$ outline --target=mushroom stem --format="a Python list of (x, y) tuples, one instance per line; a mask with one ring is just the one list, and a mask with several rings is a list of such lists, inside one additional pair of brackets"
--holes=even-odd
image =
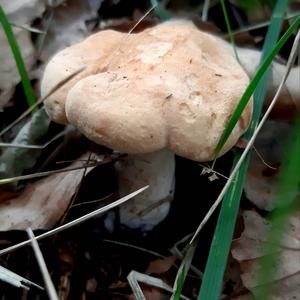
[(170, 150), (162, 150), (153, 153), (137, 155), (129, 155), (125, 161), (117, 162), (116, 166), (120, 195), (125, 195), (130, 191), (142, 186), (149, 185), (149, 188), (141, 195), (136, 196), (133, 200), (120, 207), (120, 219), (121, 223), (131, 228), (139, 228), (145, 231), (150, 230), (164, 219), (169, 212), (170, 204), (173, 194), (175, 166), (175, 156)]

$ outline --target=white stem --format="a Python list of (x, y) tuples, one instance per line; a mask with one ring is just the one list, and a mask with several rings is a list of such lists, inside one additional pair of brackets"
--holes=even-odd
[(131, 155), (124, 161), (118, 162), (116, 165), (120, 195), (124, 195), (140, 186), (149, 185), (148, 190), (141, 195), (136, 196), (131, 202), (120, 207), (120, 217), (121, 223), (132, 228), (139, 228), (143, 230), (150, 230), (164, 219), (168, 214), (173, 193), (175, 165), (175, 158), (173, 153), (168, 150), (162, 150), (154, 153), (139, 155)]

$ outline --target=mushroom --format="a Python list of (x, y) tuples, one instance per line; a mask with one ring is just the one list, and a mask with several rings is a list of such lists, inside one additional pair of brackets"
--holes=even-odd
[[(62, 77), (61, 72), (65, 74), (65, 66), (73, 70), (78, 67), (78, 60), (73, 58), (84, 56), (84, 46), (89, 40), (100, 46), (98, 50), (89, 46), (90, 60), (80, 59), (81, 65), (87, 65), (86, 71), (72, 81), (59, 93), (46, 100), (46, 109), (54, 120), (61, 122), (66, 120), (94, 142), (116, 150), (128, 153), (128, 159), (117, 163), (120, 193), (124, 194), (131, 190), (144, 184), (149, 184), (150, 188), (141, 196), (137, 196), (131, 203), (120, 207), (120, 222), (130, 227), (148, 230), (164, 219), (168, 212), (170, 204), (167, 200), (172, 194), (175, 165), (174, 154), (196, 161), (208, 161), (213, 159), (216, 146), (229, 118), (248, 84), (249, 78), (233, 57), (214, 36), (198, 30), (191, 22), (178, 22), (163, 23), (137, 34), (132, 34), (122, 39), (122, 34), (111, 31), (105, 31), (98, 33), (82, 43), (68, 48), (54, 57), (46, 69), (42, 83), (42, 94), (46, 94)], [(220, 154), (223, 154), (235, 145), (240, 136), (244, 133), (251, 119), (252, 103), (249, 103)], [(107, 43), (106, 47), (108, 54), (102, 47), (102, 43)], [(66, 61), (62, 57), (68, 57), (71, 61)], [(108, 41), (111, 33), (113, 41)], [(93, 51), (100, 52), (98, 57)]]
[(85, 67), (85, 69), (65, 84), (53, 94), (49, 96), (45, 102), (45, 107), (48, 114), (53, 121), (62, 124), (66, 124), (68, 123), (65, 112), (65, 102), (68, 91), (81, 79), (93, 74), (103, 71), (103, 64), (111, 52), (116, 46), (120, 42), (122, 34), (118, 32), (110, 30), (106, 30), (92, 35), (82, 42), (67, 48), (61, 51), (53, 57), (47, 65), (45, 69), (41, 84), (41, 94), (44, 96), (51, 90), (61, 81), (79, 69)]

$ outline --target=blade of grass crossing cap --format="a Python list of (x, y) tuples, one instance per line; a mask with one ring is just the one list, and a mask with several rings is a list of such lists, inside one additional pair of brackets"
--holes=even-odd
[[(235, 225), (239, 208), (240, 200), (243, 189), (244, 182), (250, 159), (249, 153), (241, 166), (230, 188), (224, 197), (214, 236), (209, 255), (203, 278), (200, 291), (198, 296), (198, 300), (202, 300), (206, 299), (215, 300), (220, 299), (224, 273), (226, 267)], [(245, 135), (246, 138), (251, 137), (259, 121), (260, 116), (267, 88), (268, 73), (265, 73), (273, 59), (280, 49), (284, 44), (300, 23), (300, 17), (295, 21), (276, 45), (276, 42), (279, 36), (283, 18), (284, 18), (284, 13), (287, 7), (287, 0), (278, 1), (275, 7), (264, 45), (262, 55), (263, 63), (250, 83), (239, 104), (228, 124), (225, 130), (229, 136), (231, 131), (228, 130), (230, 123), (233, 130), (236, 123), (232, 121), (234, 116), (237, 122), (243, 110), (247, 104), (255, 89), (254, 98), (254, 113), (252, 119), (251, 125)], [(219, 142), (224, 142), (218, 150), (219, 152), (226, 141), (226, 132)], [(236, 153), (234, 163), (239, 159), (239, 154)]]
[[(250, 82), (244, 93), (242, 97), (229, 120), (225, 129), (216, 148), (215, 159), (216, 160), (221, 150), (225, 144), (233, 129), (237, 123), (258, 84), (272, 62), (275, 57), (283, 46), (294, 32), (300, 24), (300, 15), (291, 25), (274, 47), (267, 45), (273, 48), (268, 55), (264, 59), (261, 65)], [(255, 128), (252, 126), (256, 125), (252, 122), (248, 131), (249, 132)], [(258, 113), (256, 111), (255, 116), (257, 117)], [(272, 28), (272, 22), (269, 27)], [(282, 14), (282, 10), (279, 14)]]
[(1, 5), (0, 6), (0, 22), (5, 33), (9, 44), (11, 48), (16, 64), (21, 78), (21, 80), (26, 98), (28, 105), (31, 106), (35, 103), (36, 98), (34, 94), (24, 62), (18, 45), (12, 29), (10, 24), (4, 11)]

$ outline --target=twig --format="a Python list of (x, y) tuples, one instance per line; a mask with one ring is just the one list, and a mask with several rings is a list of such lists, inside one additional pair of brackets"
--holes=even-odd
[(71, 74), (66, 77), (58, 83), (43, 97), (42, 97), (26, 110), (15, 120), (1, 131), (0, 133), (0, 137), (2, 136), (19, 122), (23, 119), (29, 114), (38, 106), (42, 103), (50, 96), (64, 85), (70, 80), (80, 73), (86, 68), (84, 67), (77, 70)]
[(71, 209), (75, 207), (87, 205), (101, 202), (111, 197), (112, 195), (113, 197), (113, 193), (112, 193), (108, 195), (96, 200), (89, 201), (82, 203), (73, 204), (70, 206), (70, 210)]
[(66, 134), (69, 130), (70, 129), (66, 129), (56, 135), (50, 140), (42, 145), (38, 145), (22, 144), (4, 143), (0, 143), (0, 147), (9, 148), (13, 148), (30, 149), (44, 149), (52, 143), (58, 139)]
[[(168, 292), (172, 293), (172, 288), (168, 285), (162, 280), (133, 270), (134, 271), (131, 271), (127, 277), (128, 281), (133, 292), (137, 300), (146, 300), (146, 299), (141, 288), (138, 282), (142, 282), (148, 285), (159, 288)], [(186, 300), (190, 299), (182, 295), (179, 297)]]
[(141, 251), (152, 255), (161, 258), (166, 258), (166, 256), (164, 256), (161, 254), (151, 250), (149, 250), (145, 248), (130, 244), (122, 242), (106, 239), (104, 239), (103, 242), (106, 242), (122, 246), (127, 247)]
[[(1, 179), (0, 180), (0, 185), (8, 184), (14, 182), (22, 180), (26, 180), (41, 177), (45, 177), (53, 174), (67, 172), (78, 170), (80, 169), (91, 168), (96, 166), (100, 164), (98, 163), (92, 163), (92, 164), (80, 166), (80, 167), (67, 168), (63, 169), (55, 170), (48, 171), (35, 173), (31, 174), (18, 176), (9, 178)], [(103, 162), (99, 163), (102, 164)]]
[(53, 283), (52, 281), (49, 273), (44, 259), (36, 239), (30, 227), (26, 230), (28, 235), (30, 239), (33, 250), (36, 258), (45, 283), (47, 293), (50, 299), (51, 300), (59, 300), (58, 296)]
[(152, 5), (152, 6), (137, 22), (128, 32), (121, 40), (119, 44), (118, 48), (117, 48), (112, 52), (109, 60), (107, 64), (108, 65), (110, 65), (114, 59), (117, 53), (120, 52), (121, 48), (123, 47), (125, 42), (133, 31), (153, 10), (154, 9), (156, 8), (157, 4), (156, 5)]
[(34, 286), (42, 290), (44, 289), (40, 286), (31, 281), (27, 280), (26, 278), (22, 277), (15, 273), (1, 266), (0, 267), (0, 280), (8, 283), (18, 288), (23, 288), (27, 290), (29, 290), (29, 286)]
[[(36, 240), (44, 239), (45, 238), (53, 235), (57, 233), (70, 228), (76, 225), (78, 225), (94, 217), (102, 214), (126, 202), (137, 195), (141, 193), (149, 187), (150, 186), (146, 186), (116, 201), (96, 210), (76, 219), (58, 227), (48, 231), (36, 237)], [(6, 248), (2, 250), (0, 250), (0, 256), (6, 254), (30, 244), (31, 240), (27, 240), (22, 242)]]
[(263, 157), (259, 152), (255, 146), (254, 145), (252, 146), (256, 154), (263, 164), (267, 167), (273, 170), (277, 170), (277, 168), (273, 167), (265, 161)]
[(204, 3), (202, 11), (201, 21), (204, 22), (206, 22), (208, 18), (208, 14), (210, 6), (210, 0), (205, 0)]

